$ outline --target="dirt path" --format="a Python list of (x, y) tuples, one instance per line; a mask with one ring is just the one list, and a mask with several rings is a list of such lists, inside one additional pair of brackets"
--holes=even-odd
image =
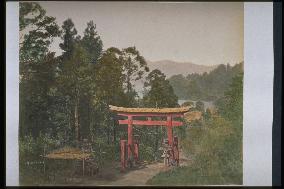
[[(144, 163), (137, 168), (129, 171), (125, 173), (120, 173), (119, 171), (119, 167), (113, 168), (113, 167), (108, 169), (110, 170), (105, 170), (103, 175), (101, 175), (101, 178), (86, 180), (81, 184), (79, 185), (90, 186), (100, 185), (113, 186), (113, 185), (120, 186), (133, 186), (146, 185), (146, 182), (151, 178), (160, 172), (166, 171), (175, 167), (165, 167), (163, 163), (159, 162), (156, 163), (149, 164), (145, 163)], [(187, 165), (190, 161), (190, 159), (186, 158), (181, 152), (180, 157), (180, 165), (182, 166)]]
[(165, 170), (163, 163), (156, 163), (154, 164), (150, 164), (145, 166), (147, 167), (140, 169), (131, 171), (125, 174), (117, 180), (107, 183), (105, 184), (110, 185), (132, 185), (130, 186), (139, 185), (145, 185), (145, 184), (147, 181), (148, 180), (158, 173), (164, 170)]

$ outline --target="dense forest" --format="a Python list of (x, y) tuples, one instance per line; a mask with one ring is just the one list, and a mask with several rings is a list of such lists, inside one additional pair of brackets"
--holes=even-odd
[[(218, 161), (214, 169), (219, 169), (222, 161), (226, 169), (222, 176), (227, 171), (235, 172), (232, 179), (228, 176), (230, 182), (238, 183), (241, 172), (240, 150), (242, 134), (242, 63), (232, 67), (228, 65), (221, 65), (212, 72), (201, 75), (191, 74), (186, 77), (180, 75), (174, 76), (167, 80), (165, 74), (157, 69), (150, 71), (145, 60), (136, 47), (128, 47), (121, 49), (114, 47), (105, 49), (96, 25), (92, 20), (88, 22), (82, 36), (79, 35), (71, 18), (66, 19), (60, 27), (55, 18), (49, 15), (38, 3), (28, 2), (20, 2), (20, 76), (19, 80), (20, 94), (20, 112), (19, 135), (20, 157), (20, 184), (44, 184), (45, 180), (40, 169), (26, 166), (26, 162), (40, 159), (44, 153), (66, 146), (79, 147), (85, 138), (92, 143), (94, 152), (93, 156), (100, 161), (100, 167), (105, 166), (109, 162), (119, 161), (119, 140), (127, 138), (127, 127), (119, 126), (115, 115), (109, 111), (109, 105), (129, 107), (178, 107), (178, 99), (217, 99), (218, 113), (217, 119), (206, 111), (201, 110), (205, 119), (194, 123), (185, 123), (185, 127), (175, 129), (174, 133), (180, 136), (185, 150), (190, 154), (195, 152), (192, 148), (202, 144), (201, 148), (212, 142), (195, 145), (192, 129), (203, 129), (198, 136), (212, 139), (223, 138), (217, 145), (220, 153), (214, 156)], [(160, 127), (149, 128), (139, 127), (134, 127), (134, 132), (140, 136), (140, 144), (139, 149), (142, 159), (152, 161), (160, 157), (158, 149), (160, 143), (167, 133)], [(146, 78), (143, 97), (139, 97), (134, 87), (134, 82), (141, 79)], [(61, 38), (62, 42), (57, 46), (63, 51), (62, 55), (57, 56), (50, 50), (50, 46), (55, 38)], [(223, 127), (231, 132), (227, 135), (215, 136), (216, 132), (222, 131)], [(222, 148), (229, 159), (223, 160), (218, 158), (223, 155)], [(205, 161), (210, 161), (210, 157), (198, 152), (197, 156), (206, 157)]]
[(170, 83), (174, 89), (175, 94), (177, 95), (179, 99), (189, 100), (202, 100), (206, 101), (215, 100), (222, 97), (225, 91), (229, 86), (233, 78), (243, 72), (243, 61), (233, 66), (221, 64), (216, 68), (209, 73), (205, 72), (202, 74), (193, 73), (186, 76), (181, 75), (175, 75), (169, 78)]
[[(83, 36), (79, 36), (72, 20), (68, 19), (64, 22), (61, 28), (55, 23), (55, 18), (47, 16), (44, 10), (37, 3), (21, 3), (20, 12), (20, 24), (21, 32), (27, 28), (31, 30), (27, 33), (23, 33), (23, 39), (20, 45), (20, 94), (21, 108), (20, 115), (21, 119), (20, 128), (20, 136), (26, 136), (30, 134), (35, 138), (39, 136), (41, 132), (56, 137), (62, 136), (65, 140), (82, 140), (80, 139), (91, 137), (89, 131), (93, 129), (99, 132), (100, 128), (108, 133), (101, 134), (100, 136), (106, 135), (109, 143), (111, 138), (116, 138), (113, 123), (109, 114), (108, 109), (108, 104), (130, 107), (136, 106), (161, 107), (172, 107), (177, 106), (177, 99), (169, 83), (165, 78), (164, 74), (158, 70), (154, 70), (148, 74), (145, 85), (146, 93), (144, 98), (140, 100), (133, 86), (133, 81), (138, 80), (149, 71), (147, 64), (144, 58), (135, 47), (129, 47), (124, 49), (120, 49), (113, 47), (103, 50), (103, 43), (99, 35), (96, 30), (96, 26), (93, 21), (88, 22)], [(49, 51), (49, 47), (54, 37), (61, 37), (63, 41), (59, 46), (63, 51), (63, 55), (55, 57), (55, 53)], [(38, 15), (33, 18), (27, 17), (33, 13)], [(159, 101), (159, 99), (164, 99), (164, 101)], [(76, 136), (68, 137), (73, 134)]]
[[(149, 71), (145, 60), (136, 47), (129, 47), (122, 49), (112, 47), (104, 50), (102, 41), (93, 21), (87, 22), (83, 36), (78, 35), (77, 29), (71, 19), (66, 19), (60, 28), (55, 18), (47, 15), (45, 10), (37, 3), (20, 3), (20, 123), (19, 127), (20, 135), (20, 159), (22, 170), (22, 177), (27, 177), (29, 171), (25, 172), (24, 165), (26, 161), (40, 157), (43, 153), (43, 149), (50, 150), (64, 146), (79, 146), (83, 138), (91, 141), (96, 151), (107, 151), (101, 159), (106, 160), (119, 160), (119, 140), (127, 137), (127, 127), (119, 126), (114, 115), (108, 110), (108, 104), (127, 107), (138, 107), (142, 106), (153, 107), (177, 107), (177, 98), (164, 74), (158, 70)], [(141, 151), (145, 151), (144, 155), (146, 159), (153, 159), (154, 152), (158, 146), (153, 146), (151, 141), (160, 141), (163, 134), (161, 130), (150, 130), (146, 128), (136, 129), (145, 145), (141, 145)], [(134, 81), (141, 79), (144, 74), (148, 75), (145, 83), (145, 94), (144, 98), (139, 98), (133, 86)], [(56, 57), (54, 52), (50, 52), (50, 45), (55, 37), (59, 37), (63, 40), (59, 47), (64, 53)]]

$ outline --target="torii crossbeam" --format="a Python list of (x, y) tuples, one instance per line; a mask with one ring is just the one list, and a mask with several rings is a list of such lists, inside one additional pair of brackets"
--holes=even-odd
[[(182, 126), (184, 124), (179, 121), (174, 121), (173, 118), (178, 117), (183, 117), (185, 113), (189, 111), (190, 107), (170, 108), (132, 108), (118, 107), (110, 105), (110, 110), (117, 113), (117, 115), (127, 117), (127, 119), (123, 120), (118, 120), (120, 125), (128, 125), (128, 146), (127, 150), (128, 158), (132, 155), (138, 160), (138, 146), (137, 141), (133, 141), (133, 125), (142, 126), (166, 126), (167, 128), (168, 141), (170, 146), (173, 146), (173, 132), (172, 127), (178, 126)], [(121, 142), (121, 151), (122, 167), (125, 168), (124, 157), (124, 151), (126, 150), (123, 144), (127, 141), (123, 140)], [(162, 121), (152, 120), (153, 117), (166, 117), (166, 121)], [(136, 120), (133, 118), (139, 118), (144, 117), (148, 120)]]

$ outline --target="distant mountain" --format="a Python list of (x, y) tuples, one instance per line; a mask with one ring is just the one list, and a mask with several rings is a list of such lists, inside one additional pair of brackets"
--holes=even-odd
[(199, 65), (189, 62), (177, 62), (169, 60), (162, 60), (160, 61), (147, 61), (150, 70), (158, 69), (162, 71), (167, 77), (168, 78), (174, 75), (181, 74), (185, 76), (192, 73), (199, 73), (209, 72), (216, 68), (218, 65), (207, 66), (203, 65)]
[[(169, 60), (153, 61), (149, 61), (147, 60), (148, 67), (150, 68), (150, 71), (157, 69), (161, 70), (169, 79), (171, 76), (181, 74), (185, 76), (192, 73), (199, 73), (209, 72), (213, 70), (218, 67), (218, 65), (214, 65), (210, 66), (200, 65), (189, 62), (177, 62)], [(143, 88), (145, 80), (146, 75), (147, 77), (147, 72), (142, 79), (134, 82), (134, 87), (137, 92), (138, 92), (139, 96), (142, 96)]]

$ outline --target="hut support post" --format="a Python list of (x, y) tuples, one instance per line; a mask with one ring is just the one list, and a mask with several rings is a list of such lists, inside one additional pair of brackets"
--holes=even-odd
[(46, 171), (45, 164), (45, 157), (46, 153), (45, 144), (44, 146), (43, 159), (43, 170), (45, 175), (45, 169)]
[(83, 175), (84, 177), (85, 169), (85, 159), (83, 157), (83, 162), (82, 160), (83, 166), (82, 167), (83, 171)]

